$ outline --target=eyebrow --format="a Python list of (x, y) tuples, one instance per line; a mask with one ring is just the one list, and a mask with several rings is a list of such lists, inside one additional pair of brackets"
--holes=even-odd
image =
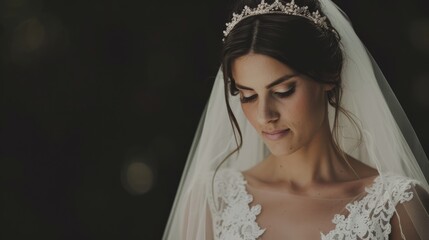
[[(266, 86), (266, 89), (269, 89), (276, 85), (277, 85), (286, 81), (293, 77), (297, 76), (299, 74), (294, 73), (292, 74), (288, 74), (281, 77), (270, 83)], [(237, 83), (235, 83), (236, 87), (240, 89), (249, 90), (255, 90), (249, 87), (244, 86)]]

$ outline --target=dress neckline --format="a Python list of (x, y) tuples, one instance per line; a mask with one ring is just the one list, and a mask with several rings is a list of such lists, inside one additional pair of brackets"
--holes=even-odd
[(352, 200), (362, 196), (363, 194), (367, 194), (369, 191), (369, 189), (373, 188), (376, 183), (378, 182), (381, 175), (373, 176), (371, 182), (363, 187), (365, 189), (353, 196), (347, 197), (340, 197), (336, 198), (326, 197), (315, 197), (296, 194), (288, 192), (283, 193), (270, 190), (260, 189), (260, 188), (249, 185), (247, 180), (244, 174), (240, 171), (237, 171), (244, 182), (245, 188), (247, 194), (251, 195), (247, 189), (248, 188), (261, 192), (271, 193), (290, 196), (296, 198), (310, 199), (319, 200)]
[[(331, 212), (324, 221), (334, 224), (327, 230), (321, 230), (317, 231), (320, 235), (320, 240), (346, 239), (388, 239), (391, 227), (389, 219), (394, 215), (396, 203), (410, 201), (413, 197), (413, 193), (408, 190), (418, 182), (398, 174), (391, 172), (387, 172), (374, 177), (371, 183), (365, 184), (365, 195), (359, 196), (359, 199), (354, 199), (343, 202), (344, 206), (341, 211)], [(253, 196), (246, 188), (247, 182), (245, 177), (238, 169), (226, 168), (219, 172), (218, 177), (215, 177), (215, 192), (219, 193), (219, 200), (223, 202), (223, 209), (215, 209), (216, 221), (219, 225), (219, 236), (223, 239), (228, 239), (236, 234), (245, 234), (243, 239), (256, 240), (268, 229), (259, 227), (258, 216), (262, 210), (262, 206), (253, 200)]]
[[(331, 221), (334, 225), (333, 228), (325, 232), (319, 231), (322, 240), (327, 239), (326, 237), (336, 234), (339, 231), (338, 226), (338, 221), (339, 219), (343, 222), (349, 221), (349, 218), (352, 213), (350, 209), (354, 209), (358, 205), (362, 203), (360, 202), (367, 201), (371, 196), (371, 195), (381, 182), (382, 175), (379, 175), (374, 178), (371, 183), (364, 187), (364, 191), (360, 193), (354, 197), (348, 198), (342, 198), (347, 200), (350, 199), (350, 201), (342, 208), (348, 211), (342, 215), (343, 210), (339, 213), (335, 213)], [(241, 182), (243, 186), (243, 191), (252, 199), (255, 197), (247, 190), (246, 186), (249, 186), (245, 177), (243, 173), (239, 171), (237, 171), (242, 181)], [(259, 212), (262, 211), (262, 205), (257, 203), (253, 207), (259, 208)], [(358, 200), (352, 200), (355, 199), (363, 194), (367, 194)], [(256, 214), (254, 221), (257, 226), (260, 227), (256, 220), (257, 220)], [(335, 200), (340, 200), (340, 198), (336, 199), (324, 198), (320, 199)], [(250, 202), (248, 204), (249, 209), (251, 207)], [(264, 227), (263, 231), (267, 230)], [(305, 195), (300, 197), (306, 197)], [(314, 199), (319, 199), (318, 197)]]

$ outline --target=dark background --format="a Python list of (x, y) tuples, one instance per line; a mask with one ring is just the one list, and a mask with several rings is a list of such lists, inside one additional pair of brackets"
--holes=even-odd
[[(142, 1), (120, 0), (65, 1), (55, 0), (2, 0), (0, 4), (1, 20), (0, 31), (2, 110), (0, 178), (1, 197), (0, 208), (0, 239), (160, 239), (162, 235), (197, 124), (210, 92), (219, 64), (219, 56), (224, 25), (229, 18), (228, 1)], [(382, 1), (364, 0), (356, 1), (336, 0), (351, 19), (357, 32), (380, 65), (415, 129), (427, 154), (429, 149), (429, 5), (428, 0), (398, 1)]]

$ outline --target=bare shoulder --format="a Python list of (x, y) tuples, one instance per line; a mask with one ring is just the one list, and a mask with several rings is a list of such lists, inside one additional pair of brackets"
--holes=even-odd
[(369, 178), (374, 177), (379, 175), (378, 171), (374, 168), (353, 157), (349, 155), (347, 155), (348, 159), (347, 160), (351, 166), (361, 178)]
[(263, 180), (264, 173), (262, 165), (263, 165), (263, 162), (261, 162), (247, 170), (242, 172), (243, 175), (248, 183), (248, 184), (253, 185), (261, 185), (259, 184), (264, 181)]
[(260, 187), (262, 187), (268, 183), (268, 179), (270, 179), (270, 171), (268, 170), (270, 167), (266, 160), (270, 157), (267, 157), (257, 164), (247, 170), (242, 172), (243, 175), (246, 180), (248, 185)]

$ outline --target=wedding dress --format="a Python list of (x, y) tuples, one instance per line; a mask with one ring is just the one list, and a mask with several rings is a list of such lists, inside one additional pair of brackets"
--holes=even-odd
[[(417, 181), (402, 176), (391, 174), (376, 177), (370, 185), (366, 187), (362, 193), (352, 197), (320, 198), (301, 196), (288, 193), (267, 191), (250, 186), (241, 172), (231, 169), (223, 169), (217, 175), (214, 182), (214, 186), (217, 202), (209, 201), (214, 225), (214, 239), (225, 240), (288, 239), (311, 239), (334, 240), (364, 239), (373, 240), (389, 239), (391, 228), (390, 221), (396, 211), (395, 207), (399, 204), (408, 204), (410, 209), (422, 213), (422, 219), (426, 210), (421, 202), (413, 196), (417, 194), (415, 188)], [(404, 230), (407, 239), (428, 239), (428, 230), (421, 229), (420, 236), (411, 236)]]
[[(163, 240), (206, 240), (217, 239), (237, 240), (274, 239), (278, 240), (321, 239), (349, 240), (356, 239), (388, 239), (390, 231), (399, 232), (403, 239), (414, 240), (429, 239), (429, 199), (427, 195), (429, 174), (429, 162), (409, 121), (379, 68), (355, 33), (346, 15), (330, 0), (320, 0), (322, 11), (328, 18), (341, 37), (345, 61), (342, 73), (343, 87), (342, 106), (354, 115), (362, 132), (362, 140), (359, 144), (354, 140), (359, 139), (352, 125), (345, 117), (340, 115), (339, 144), (345, 153), (377, 170), (379, 175), (373, 179), (364, 179), (365, 183), (358, 195), (311, 197), (281, 192), (268, 192), (253, 184), (242, 173), (266, 158), (269, 151), (253, 127), (246, 119), (237, 96), (230, 96), (229, 103), (240, 127), (243, 138), (243, 144), (239, 151), (229, 155), (237, 146), (237, 135), (231, 126), (226, 107), (223, 74), (219, 68), (210, 97), (200, 120), (165, 231)], [(331, 124), (333, 109), (329, 108)]]

